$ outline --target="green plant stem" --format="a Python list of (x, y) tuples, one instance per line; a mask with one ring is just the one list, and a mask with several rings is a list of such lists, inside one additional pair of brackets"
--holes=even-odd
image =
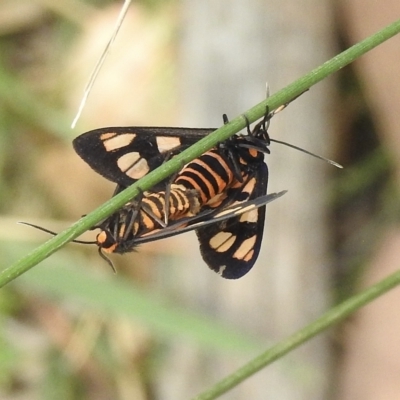
[(341, 321), (354, 312), (396, 286), (400, 284), (400, 271), (398, 271), (369, 288), (334, 307), (310, 324), (273, 346), (263, 353), (216, 384), (210, 389), (195, 397), (193, 400), (210, 400), (215, 399), (239, 384), (247, 378), (307, 341), (329, 327)]
[[(142, 179), (102, 205), (97, 209), (78, 221), (61, 233), (46, 242), (5, 270), (0, 273), (0, 288), (49, 256), (61, 247), (81, 234), (120, 208), (129, 201), (139, 194), (139, 188), (143, 191), (150, 189), (154, 185), (180, 169), (185, 164), (197, 157), (220, 142), (225, 140), (245, 127), (246, 123), (244, 116), (239, 116), (179, 155), (147, 175)], [(263, 116), (267, 106), (272, 110), (286, 103), (329, 75), (337, 71), (365, 53), (400, 32), (400, 19), (380, 31), (331, 59), (262, 102), (247, 111), (246, 115), (249, 121), (253, 122)]]

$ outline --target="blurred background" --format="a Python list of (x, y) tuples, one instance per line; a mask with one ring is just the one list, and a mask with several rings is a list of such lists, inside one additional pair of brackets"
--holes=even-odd
[[(188, 399), (201, 392), (267, 348), (321, 315), (328, 308), (397, 269), (400, 245), (398, 187), (400, 178), (398, 120), (400, 113), (400, 37), (395, 37), (301, 96), (271, 122), (270, 135), (340, 162), (345, 166), (344, 171), (273, 142), (267, 160), (270, 172), (269, 192), (289, 190), (284, 197), (268, 205), (262, 252), (253, 270), (239, 281), (226, 281), (209, 270), (201, 258), (194, 232), (142, 246), (135, 253), (112, 257), (119, 273), (115, 276), (93, 246), (70, 244), (0, 291), (0, 399)], [(20, 220), (35, 223), (58, 232), (111, 197), (114, 185), (93, 172), (74, 152), (70, 141), (82, 132), (100, 127), (125, 125), (219, 127), (223, 112), (233, 118), (264, 99), (267, 80), (272, 94), (346, 48), (400, 17), (400, 3), (394, 0), (298, 1), (292, 0), (134, 1), (75, 130), (70, 129), (90, 73), (111, 35), (122, 1), (105, 0), (0, 0), (0, 261), (2, 270), (47, 239), (46, 234), (15, 223)], [(395, 289), (324, 335), (318, 337), (252, 377), (221, 399), (380, 399), (391, 400), (400, 398), (400, 291)], [(82, 238), (93, 239), (93, 231)]]

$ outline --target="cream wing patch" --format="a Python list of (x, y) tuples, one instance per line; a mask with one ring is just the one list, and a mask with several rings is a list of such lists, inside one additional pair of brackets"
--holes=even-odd
[(258, 208), (254, 208), (256, 209), (246, 212), (244, 212), (240, 217), (240, 222), (256, 223), (258, 220)]
[(257, 234), (243, 241), (239, 247), (235, 252), (233, 255), (233, 257), (238, 259), (241, 260), (247, 261), (251, 258), (254, 251), (253, 249), (257, 238)]
[(122, 148), (127, 146), (130, 145), (135, 138), (137, 134), (129, 133), (118, 135), (108, 133), (103, 135), (102, 134), (101, 139), (106, 150), (108, 152)]
[(226, 251), (232, 246), (236, 239), (236, 236), (229, 232), (219, 232), (219, 233), (215, 235), (210, 239), (209, 243), (210, 247), (214, 249), (219, 252), (224, 252)]
[(140, 179), (149, 172), (150, 168), (147, 162), (144, 158), (141, 158), (140, 154), (136, 152), (131, 152), (126, 154), (125, 154), (118, 159), (117, 163), (119, 168), (128, 176), (133, 179)]
[(254, 189), (254, 188), (257, 183), (255, 178), (251, 178), (246, 184), (241, 191), (247, 193), (252, 193)]
[(180, 139), (176, 137), (175, 137), (156, 136), (156, 141), (158, 148), (161, 153), (172, 149), (179, 146), (180, 144)]

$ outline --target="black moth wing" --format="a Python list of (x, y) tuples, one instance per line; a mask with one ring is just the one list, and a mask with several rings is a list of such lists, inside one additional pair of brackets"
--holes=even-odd
[[(78, 155), (97, 173), (123, 187), (129, 186), (151, 171), (162, 165), (164, 161), (178, 154), (216, 129), (208, 128), (153, 127), (106, 127), (85, 132), (73, 140), (73, 146)], [(165, 185), (165, 181), (156, 186), (153, 190), (161, 190)]]
[[(245, 275), (253, 266), (259, 254), (263, 235), (265, 215), (265, 205), (263, 205), (237, 216), (212, 224), (203, 227), (199, 227), (196, 231), (200, 245), (200, 249), (202, 257), (209, 267), (223, 277), (229, 279), (237, 279)], [(237, 197), (236, 204), (245, 204), (250, 201), (256, 199), (261, 198), (266, 195), (268, 180), (268, 169), (266, 163), (260, 163), (254, 173), (253, 178), (249, 181), (253, 186), (245, 185), (242, 188), (242, 196)]]

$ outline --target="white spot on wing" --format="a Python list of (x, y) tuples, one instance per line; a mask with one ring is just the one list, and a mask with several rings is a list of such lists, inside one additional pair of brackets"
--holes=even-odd
[(240, 218), (240, 222), (256, 223), (258, 219), (258, 208), (248, 212), (243, 213)]
[[(257, 236), (255, 235), (243, 241), (239, 247), (233, 255), (233, 257), (242, 260), (248, 261), (249, 260), (245, 257), (249, 252), (253, 253), (253, 249), (256, 241)], [(251, 254), (250, 257), (251, 259)]]
[(140, 157), (140, 154), (136, 152), (132, 152), (123, 155), (119, 158), (117, 163), (119, 168), (127, 175), (133, 179), (139, 179), (146, 175), (150, 169), (145, 159)]
[(139, 179), (141, 178), (149, 172), (150, 168), (147, 163), (145, 159), (141, 158), (139, 162), (134, 166), (133, 167), (126, 171), (126, 176), (127, 175), (133, 179)]
[(130, 145), (135, 138), (136, 134), (131, 133), (127, 133), (125, 134), (117, 135), (110, 138), (109, 138), (104, 135), (102, 135), (101, 139), (103, 140), (103, 144), (105, 148), (108, 152), (111, 151)]
[(220, 266), (217, 272), (218, 274), (222, 276), (226, 268), (226, 266), (224, 265), (222, 266)]
[(180, 144), (180, 139), (176, 137), (169, 137), (157, 136), (156, 140), (158, 148), (161, 153), (172, 149), (179, 146)]
[(224, 252), (226, 251), (232, 246), (236, 239), (236, 236), (232, 235), (232, 233), (228, 232), (219, 232), (219, 233), (215, 235), (210, 239), (209, 243), (210, 247), (219, 252)]

